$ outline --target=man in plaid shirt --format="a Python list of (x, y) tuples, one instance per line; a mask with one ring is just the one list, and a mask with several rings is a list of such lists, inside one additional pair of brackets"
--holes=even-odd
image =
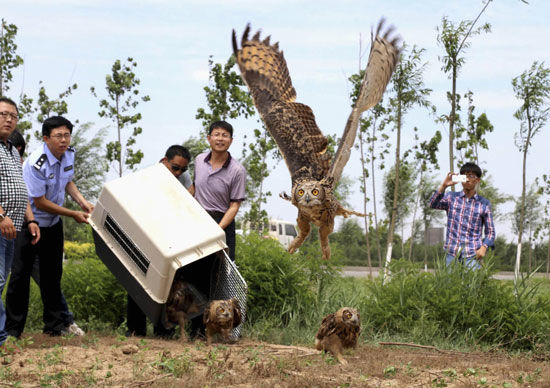
[[(446, 262), (449, 266), (455, 258), (464, 264), (469, 268), (476, 269), (480, 268), (480, 262), (487, 252), (488, 248), (494, 246), (495, 232), (490, 201), (476, 193), (476, 189), (482, 174), (481, 169), (475, 163), (465, 163), (460, 170), (460, 174), (466, 176), (466, 181), (462, 183), (463, 191), (445, 193), (446, 188), (457, 183), (453, 179), (453, 174), (449, 172), (438, 189), (430, 198), (430, 207), (447, 211), (447, 230), (444, 248), (446, 252)], [(483, 237), (483, 228), (486, 233)]]
[[(27, 188), (22, 176), (21, 160), (18, 152), (8, 138), (15, 129), (18, 119), (18, 113), (16, 105), (12, 100), (5, 97), (0, 97), (0, 296), (6, 283), (11, 267), (14, 255), (15, 240), (16, 234), (20, 233), (25, 220), (32, 238), (32, 244), (36, 244), (40, 238), (40, 230), (34, 218), (27, 196)], [(5, 329), (6, 315), (2, 301), (0, 298), (0, 355), (6, 351), (3, 346), (7, 336)]]

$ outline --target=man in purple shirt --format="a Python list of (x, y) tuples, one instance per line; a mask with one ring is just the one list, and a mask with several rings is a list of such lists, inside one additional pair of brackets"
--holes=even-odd
[[(480, 262), (487, 252), (488, 248), (494, 246), (495, 232), (490, 201), (477, 194), (476, 190), (482, 174), (481, 169), (475, 163), (465, 163), (460, 170), (460, 174), (466, 176), (466, 181), (462, 183), (463, 191), (457, 192), (444, 193), (446, 188), (458, 183), (452, 179), (454, 174), (449, 172), (438, 189), (430, 198), (430, 208), (446, 210), (447, 214), (447, 230), (444, 248), (446, 252), (446, 262), (449, 266), (455, 258), (464, 264), (469, 268), (476, 269), (480, 268)], [(483, 228), (485, 233), (483, 237)]]
[(245, 196), (245, 186), (246, 172), (244, 168), (236, 159), (232, 158), (228, 151), (233, 139), (233, 127), (225, 121), (217, 121), (210, 125), (207, 137), (211, 150), (197, 156), (195, 160), (195, 172), (194, 183), (188, 190), (225, 232), (229, 253), (231, 260), (235, 261), (235, 217)]

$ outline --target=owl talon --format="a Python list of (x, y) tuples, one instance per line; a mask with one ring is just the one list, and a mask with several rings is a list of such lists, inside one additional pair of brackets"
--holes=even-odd
[(291, 201), (291, 197), (287, 195), (285, 191), (283, 191), (278, 195), (283, 199), (289, 201)]

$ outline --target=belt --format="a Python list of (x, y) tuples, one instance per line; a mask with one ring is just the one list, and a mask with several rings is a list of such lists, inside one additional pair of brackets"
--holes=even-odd
[(226, 214), (224, 212), (216, 211), (211, 211), (207, 210), (207, 213), (212, 217), (222, 217)]

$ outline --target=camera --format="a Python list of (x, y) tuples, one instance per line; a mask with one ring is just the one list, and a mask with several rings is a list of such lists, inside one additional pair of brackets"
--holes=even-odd
[(452, 177), (452, 182), (461, 183), (463, 183), (467, 181), (467, 179), (466, 175), (457, 174), (453, 174)]

